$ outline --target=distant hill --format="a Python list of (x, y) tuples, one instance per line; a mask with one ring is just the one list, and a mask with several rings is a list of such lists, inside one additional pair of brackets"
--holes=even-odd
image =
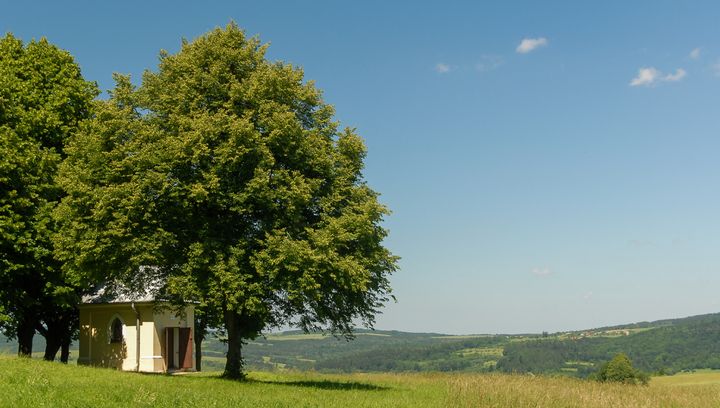
[(646, 371), (672, 373), (683, 370), (706, 368), (720, 369), (720, 314), (710, 314), (679, 319), (596, 329), (555, 338), (518, 343), (510, 343), (505, 346), (504, 355), (498, 362), (496, 369), (507, 372), (575, 372), (580, 376), (586, 375), (598, 364), (608, 360), (617, 352), (625, 352), (637, 367)]
[[(245, 347), (246, 363), (256, 369), (294, 368), (333, 372), (374, 371), (406, 371), (527, 372), (549, 374), (560, 374), (583, 377), (596, 370), (598, 365), (612, 358), (617, 352), (625, 352), (641, 370), (657, 373), (667, 373), (704, 368), (720, 368), (720, 314), (708, 314), (698, 316), (604, 327), (579, 331), (549, 334), (452, 336), (439, 334), (406, 333), (394, 331), (359, 331), (356, 341), (348, 342), (315, 334), (306, 335), (296, 332), (274, 335), (252, 342)], [(222, 344), (210, 340), (206, 349), (216, 357), (223, 357)]]
[[(434, 333), (409, 333), (397, 331), (358, 330), (353, 342), (321, 334), (304, 334), (296, 330), (268, 335), (250, 342), (242, 349), (248, 368), (255, 370), (312, 370), (326, 372), (398, 372), (443, 371), (488, 372), (494, 371), (565, 375), (583, 377), (596, 370), (598, 365), (610, 359), (618, 352), (625, 352), (640, 369), (655, 373), (668, 373), (705, 368), (720, 369), (720, 313), (681, 318), (604, 327), (579, 331), (548, 334), (500, 335), (471, 335), (457, 336)], [(222, 370), (225, 360), (225, 345), (216, 338), (209, 338), (203, 345), (203, 370)], [(15, 354), (17, 345), (0, 337), (0, 353)], [(38, 335), (35, 340), (34, 350), (41, 353), (45, 344), (42, 337)], [(76, 348), (70, 356), (76, 357)]]
[[(16, 354), (18, 350), (17, 342), (9, 340), (4, 336), (0, 333), (0, 354)], [(41, 357), (44, 352), (45, 345), (45, 341), (43, 337), (39, 335), (35, 335), (33, 339), (33, 355)]]

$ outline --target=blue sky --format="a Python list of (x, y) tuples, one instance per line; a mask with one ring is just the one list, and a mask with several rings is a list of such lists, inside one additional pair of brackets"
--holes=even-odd
[(0, 7), (0, 28), (26, 40), (43, 36), (75, 55), (86, 77), (108, 90), (112, 72), (130, 73), (137, 79), (144, 69), (154, 69), (160, 49), (177, 52), (182, 37), (192, 39), (231, 20), (271, 45), (267, 57), (303, 66), (307, 78), (315, 80), (344, 126), (356, 127), (369, 146), (366, 177), (394, 213), (385, 222), (391, 233), (386, 245), (402, 257), (401, 270), (392, 279), (398, 302), (388, 306), (378, 320), (377, 328), (454, 333), (507, 333), (567, 330), (720, 311), (720, 159), (720, 5), (710, 1), (564, 2), (373, 2), (296, 1), (266, 5), (261, 2), (171, 2), (167, 1), (75, 2), (71, 5), (39, 1), (27, 3), (8, 2)]

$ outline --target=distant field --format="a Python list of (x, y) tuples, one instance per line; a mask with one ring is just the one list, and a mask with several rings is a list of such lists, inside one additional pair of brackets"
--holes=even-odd
[(551, 408), (640, 407), (720, 407), (720, 372), (702, 372), (652, 379), (650, 387), (603, 384), (575, 379), (520, 375), (488, 374), (451, 374), (433, 373), (411, 374), (365, 374), (327, 375), (311, 373), (251, 373), (249, 381), (241, 383), (223, 380), (212, 374), (202, 373), (178, 376), (148, 375), (14, 358), (0, 355), (0, 407), (113, 407), (117, 406), (158, 407), (196, 406), (209, 407), (428, 407), (546, 407)]
[(429, 338), (435, 339), (456, 340), (467, 339), (484, 338), (491, 337), (491, 335), (438, 335), (436, 336), (432, 336)]
[(327, 335), (314, 333), (312, 334), (305, 334), (283, 335), (270, 335), (266, 336), (268, 341), (283, 341), (304, 340), (319, 340), (324, 339), (328, 337)]
[[(329, 338), (333, 336), (328, 334), (314, 333), (308, 334), (271, 334), (264, 337), (267, 341), (284, 341), (303, 340), (301, 341), (310, 340), (321, 340)], [(357, 337), (365, 336), (384, 337), (390, 337), (390, 335), (381, 333), (368, 333), (363, 332), (354, 334)], [(253, 344), (262, 344), (256, 342)]]
[(709, 385), (720, 384), (720, 370), (698, 370), (691, 373), (680, 373), (670, 376), (654, 377), (652, 381), (652, 385), (675, 386)]

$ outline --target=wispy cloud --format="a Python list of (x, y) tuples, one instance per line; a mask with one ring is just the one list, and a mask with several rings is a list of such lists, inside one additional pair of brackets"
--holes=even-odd
[(546, 267), (536, 267), (531, 269), (531, 273), (536, 276), (542, 277), (546, 277), (551, 275), (552, 274), (552, 270), (550, 268)]
[(475, 65), (475, 70), (481, 72), (486, 72), (491, 71), (501, 66), (504, 62), (503, 57), (496, 55), (484, 55), (480, 57), (480, 59)]
[(713, 64), (710, 67), (715, 76), (720, 76), (720, 59)]
[(449, 65), (445, 63), (440, 62), (435, 65), (435, 71), (440, 74), (445, 74), (451, 71), (452, 67)]
[(543, 47), (548, 45), (548, 40), (544, 37), (540, 37), (538, 38), (524, 38), (516, 48), (516, 52), (523, 54), (528, 53), (538, 48)]
[(642, 239), (632, 239), (628, 241), (630, 246), (637, 248), (642, 248), (655, 247), (656, 243), (650, 240)]
[(676, 82), (681, 80), (688, 74), (683, 68), (678, 68), (675, 73), (665, 74), (653, 67), (644, 67), (639, 69), (636, 77), (632, 79), (629, 85), (632, 86), (652, 86), (660, 82)]
[(583, 299), (587, 301), (588, 300), (592, 299), (593, 295), (593, 293), (592, 291), (588, 291), (583, 295)]
[(689, 57), (696, 60), (700, 58), (701, 54), (701, 50), (698, 46), (697, 48), (695, 48), (689, 53)]
[(678, 68), (674, 74), (669, 74), (664, 77), (663, 80), (673, 82), (678, 81), (684, 78), (687, 74), (687, 73), (684, 69), (680, 68)]

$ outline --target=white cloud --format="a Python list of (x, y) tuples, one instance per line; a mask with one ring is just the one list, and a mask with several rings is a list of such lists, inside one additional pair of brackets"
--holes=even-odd
[(452, 68), (451, 67), (451, 66), (445, 63), (437, 63), (435, 66), (435, 70), (437, 73), (444, 74), (450, 72)]
[(593, 293), (592, 291), (588, 291), (583, 295), (583, 299), (585, 300), (589, 300), (592, 299), (593, 295)]
[(501, 56), (493, 55), (484, 55), (479, 58), (481, 59), (475, 64), (475, 69), (480, 72), (485, 72), (492, 71), (500, 66), (505, 62)]
[(629, 86), (649, 86), (653, 84), (657, 81), (661, 74), (657, 69), (651, 67), (649, 68), (640, 68), (638, 72), (638, 76), (632, 79)]
[(536, 267), (532, 269), (531, 268), (531, 273), (536, 276), (543, 277), (544, 277), (548, 276), (552, 274), (552, 271), (547, 267)]
[(698, 47), (699, 48), (695, 48), (689, 53), (689, 57), (693, 59), (697, 59), (700, 57), (701, 53), (701, 49)]
[(549, 42), (546, 38), (542, 37), (537, 38), (524, 38), (516, 48), (516, 52), (523, 54), (528, 53), (540, 47), (547, 46)]
[(629, 85), (632, 86), (652, 86), (660, 82), (675, 82), (679, 81), (685, 77), (687, 73), (684, 69), (678, 68), (674, 74), (665, 74), (653, 67), (643, 67), (638, 70), (638, 75), (632, 79)]
[(673, 82), (678, 81), (685, 77), (687, 74), (685, 70), (681, 68), (678, 68), (675, 74), (668, 74), (662, 79), (664, 80)]

